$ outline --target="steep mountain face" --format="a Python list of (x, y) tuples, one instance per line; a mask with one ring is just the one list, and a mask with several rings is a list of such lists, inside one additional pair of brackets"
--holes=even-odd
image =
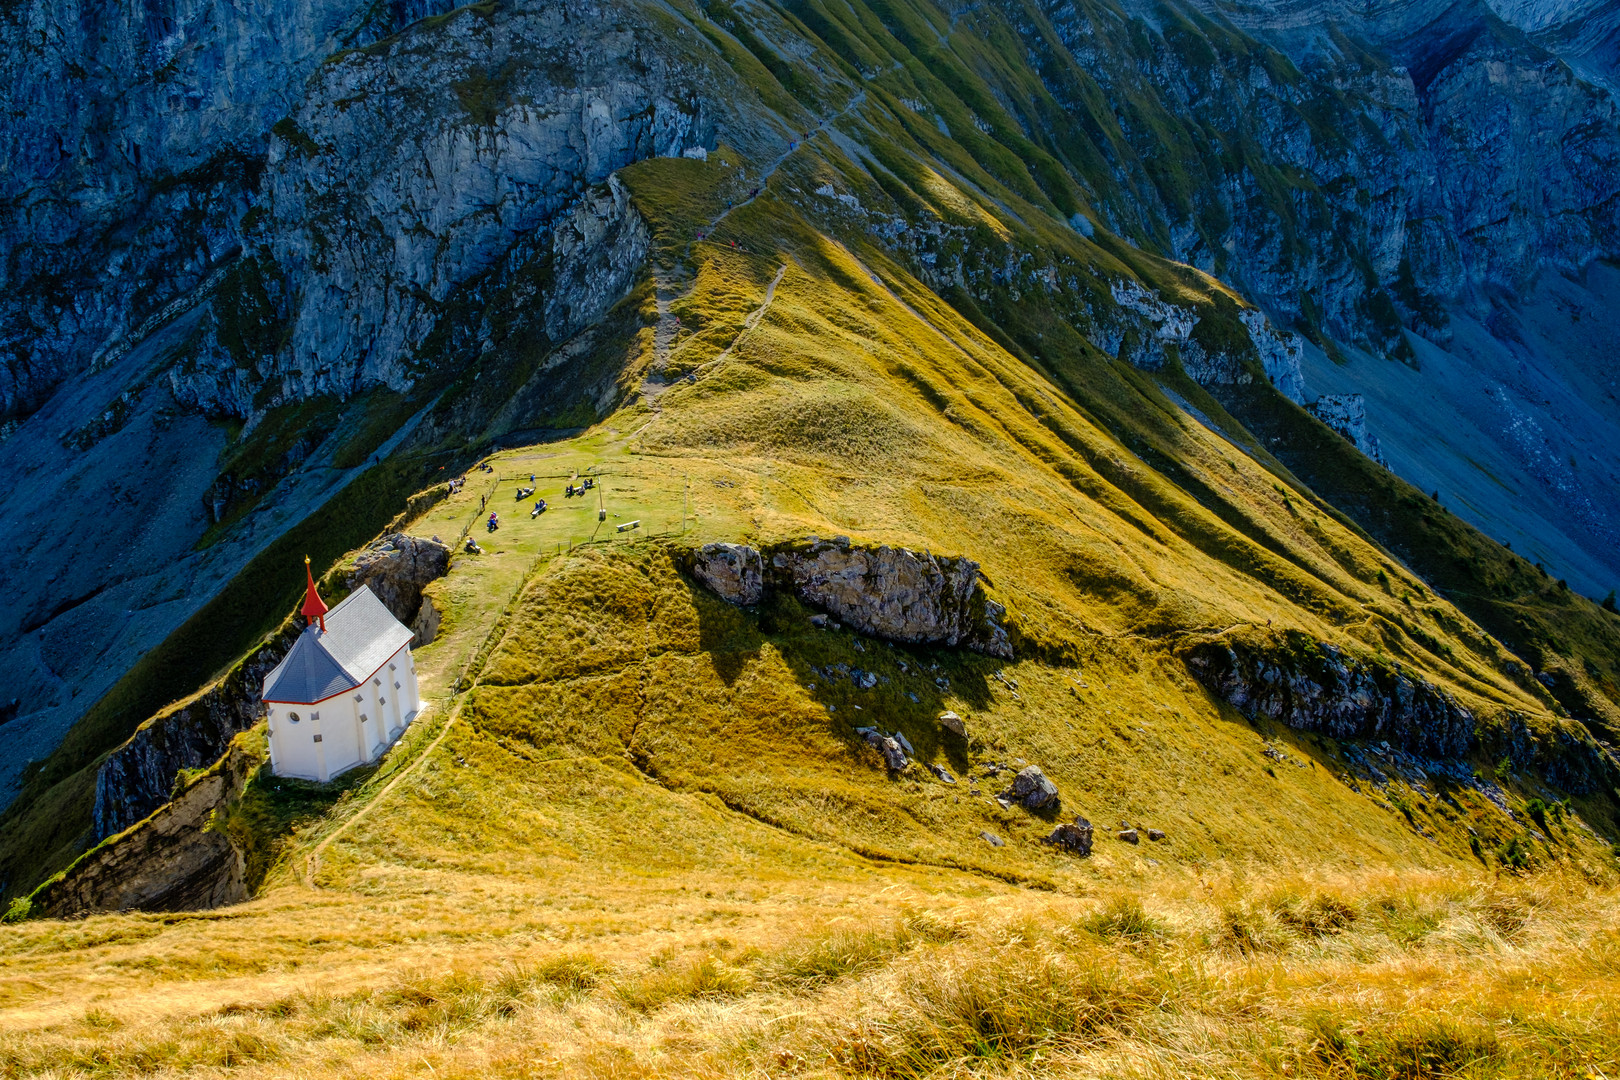
[[(1056, 342), (1135, 366), (1211, 427), (1221, 406), (1252, 427), (1284, 410), (1256, 448), (1302, 475), (1326, 456), (1287, 436), (1293, 400), (1402, 474), (1594, 596), (1620, 582), (1620, 408), (1600, 361), (1616, 338), (1600, 324), (1620, 243), (1620, 118), (1611, 89), (1613, 16), (1599, 5), (1249, 3), (1222, 5), (997, 0), (992, 4), (594, 4), (493, 0), (452, 10), (443, 3), (79, 7), (35, 0), (0, 14), (23, 45), (4, 61), (4, 314), (0, 318), (0, 469), (19, 479), (0, 499), (0, 536), (24, 555), (0, 582), (11, 602), (0, 625), (0, 672), (15, 691), (0, 778), (13, 784), (134, 662), (259, 554), (366, 482), (400, 500), (496, 437), (589, 424), (636, 397), (648, 402), (711, 358), (683, 360), (721, 331), (679, 304), (698, 272), (686, 255), (711, 220), (764, 188), (829, 233), (863, 244), (1001, 334), (1022, 360), (1082, 393)], [(1226, 498), (1157, 448), (1146, 460), (1212, 506)], [(139, 541), (109, 553), (106, 493), (122, 499)], [(675, 158), (656, 193), (623, 181), (625, 169)], [(813, 167), (794, 157), (815, 139), (836, 147)], [(87, 769), (110, 747), (88, 739), (71, 768)], [(1113, 428), (1141, 456), (1149, 452), (1121, 411)], [(118, 715), (104, 724), (121, 737), (147, 715)], [(1440, 392), (1466, 427), (1424, 400)], [(242, 622), (275, 625), (266, 601)]]
[(449, 6), (441, 0), (397, 0), (384, 4), (323, 0), (308, 4), (239, 5), (216, 2), (86, 4), (25, 0), (1, 14), (11, 46), (0, 66), (0, 93), (6, 120), (0, 127), (0, 203), (8, 209), (0, 224), (4, 300), (0, 320), (0, 420), (19, 418), (36, 410), (62, 381), (128, 347), (173, 302), (188, 303), (240, 244), (239, 224), (260, 186), (269, 129), (300, 98), (303, 80), (325, 57), (342, 48), (365, 44)]

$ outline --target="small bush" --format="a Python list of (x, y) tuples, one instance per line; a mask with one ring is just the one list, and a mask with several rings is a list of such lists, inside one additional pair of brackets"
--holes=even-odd
[(1295, 900), (1278, 903), (1273, 908), (1273, 913), (1279, 921), (1305, 936), (1315, 938), (1337, 935), (1355, 923), (1360, 915), (1357, 909), (1339, 897), (1319, 892), (1307, 900)]
[(1547, 830), (1547, 820), (1548, 806), (1544, 801), (1538, 798), (1533, 798), (1526, 804), (1526, 812), (1543, 831)]
[(749, 991), (754, 981), (748, 972), (730, 966), (718, 958), (707, 956), (681, 964), (659, 966), (637, 976), (616, 982), (612, 988), (619, 1000), (630, 1008), (646, 1012), (673, 1001), (696, 997), (717, 996), (734, 996)]
[(0, 916), (0, 923), (7, 924), (19, 923), (29, 918), (32, 912), (32, 902), (26, 897), (17, 897), (12, 899), (4, 914)]
[(1085, 920), (1082, 924), (1087, 931), (1101, 938), (1115, 938), (1138, 942), (1145, 942), (1167, 936), (1167, 932), (1159, 922), (1146, 914), (1139, 900), (1134, 897), (1122, 897), (1114, 900), (1105, 908)]
[(1514, 836), (1497, 848), (1495, 853), (1500, 863), (1509, 870), (1520, 871), (1527, 869), (1530, 863), (1531, 851), (1528, 844), (1522, 837)]

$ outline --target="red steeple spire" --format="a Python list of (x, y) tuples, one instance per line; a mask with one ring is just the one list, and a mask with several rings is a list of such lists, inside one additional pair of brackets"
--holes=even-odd
[(324, 616), (328, 608), (319, 595), (310, 568), (310, 560), (307, 555), (305, 559), (306, 569), (307, 587), (306, 596), (301, 611), (308, 624), (313, 625), (318, 619), (321, 631), (325, 633)]

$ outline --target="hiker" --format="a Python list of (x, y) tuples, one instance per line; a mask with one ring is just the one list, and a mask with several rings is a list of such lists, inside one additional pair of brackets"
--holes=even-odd
[(470, 554), (483, 554), (482, 549), (471, 536), (467, 536), (464, 550)]

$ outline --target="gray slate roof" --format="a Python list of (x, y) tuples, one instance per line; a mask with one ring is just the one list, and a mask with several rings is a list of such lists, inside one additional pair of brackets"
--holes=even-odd
[(325, 615), (326, 630), (323, 634), (315, 625), (300, 635), (281, 663), (265, 678), (262, 697), (267, 702), (313, 704), (358, 687), (413, 637), (412, 631), (399, 622), (367, 586), (363, 585)]

